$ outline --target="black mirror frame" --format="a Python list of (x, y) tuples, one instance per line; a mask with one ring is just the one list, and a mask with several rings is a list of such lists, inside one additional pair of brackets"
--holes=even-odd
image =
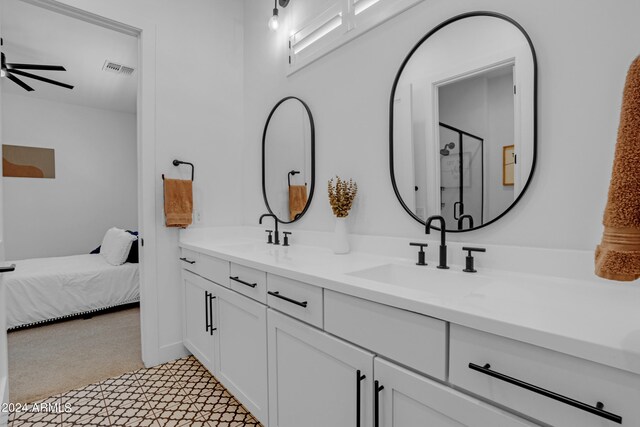
[[(313, 116), (310, 109), (306, 103), (299, 98), (294, 96), (288, 96), (278, 101), (271, 111), (268, 117), (264, 128), (262, 140), (262, 189), (264, 201), (268, 212), (273, 215), (276, 220), (282, 224), (292, 224), (302, 218), (309, 208), (314, 195), (315, 183), (315, 126)], [(266, 174), (266, 170), (265, 166), (266, 162), (266, 138), (269, 125), (272, 118), (279, 106), (285, 102), (292, 99), (300, 102), (305, 109), (309, 117), (311, 138), (310, 142), (311, 150), (311, 182), (308, 199), (304, 209), (300, 214), (298, 214), (294, 220), (286, 221), (282, 221), (275, 215), (270, 206), (267, 198), (265, 180)]]
[[(537, 56), (531, 38), (522, 26), (515, 20), (505, 15), (499, 13), (487, 11), (476, 11), (458, 15), (443, 22), (427, 33), (412, 49), (402, 63), (394, 81), (391, 93), (389, 107), (389, 136), (390, 170), (391, 180), (395, 194), (403, 208), (417, 221), (421, 224), (425, 226), (425, 221), (418, 217), (406, 204), (402, 198), (395, 179), (394, 162), (394, 146), (393, 142), (394, 118), (394, 100), (397, 87), (402, 74), (406, 66), (414, 54), (428, 38), (448, 25), (467, 18), (483, 16), (498, 18), (508, 22), (518, 28), (528, 42), (531, 51), (533, 63), (534, 108), (533, 129), (533, 155), (531, 171), (527, 180), (519, 195), (507, 209), (499, 215), (491, 220), (481, 225), (468, 229), (461, 230), (453, 229), (447, 229), (446, 232), (459, 233), (477, 230), (485, 227), (497, 221), (507, 214), (521, 199), (526, 192), (531, 182), (536, 170), (538, 146), (538, 71)], [(436, 226), (431, 228), (439, 230)]]

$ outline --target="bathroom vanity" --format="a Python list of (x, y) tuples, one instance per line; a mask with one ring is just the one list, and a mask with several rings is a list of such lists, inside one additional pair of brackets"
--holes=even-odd
[(418, 267), (413, 259), (355, 251), (339, 257), (323, 247), (293, 244), (290, 248), (265, 244), (259, 229), (239, 227), (185, 230), (180, 237), (184, 320), (184, 344), (265, 427), (335, 426), (523, 426), (527, 425), (586, 426), (640, 425), (640, 288), (492, 270), (471, 274), (461, 272), (462, 267), (454, 265), (451, 270), (437, 270), (432, 259), (429, 266)]

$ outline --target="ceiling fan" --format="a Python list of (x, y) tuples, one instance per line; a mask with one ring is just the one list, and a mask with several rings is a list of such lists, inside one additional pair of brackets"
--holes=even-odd
[[(6, 58), (4, 53), (0, 53), (1, 57), (0, 77), (5, 77), (18, 85), (27, 91), (34, 91), (34, 89), (15, 76), (20, 76), (59, 86), (69, 89), (74, 89), (73, 85), (66, 84), (30, 73), (22, 70), (58, 71), (67, 71), (64, 67), (60, 66), (50, 65), (25, 64), (19, 63), (7, 63)], [(0, 46), (3, 44), (0, 38)]]

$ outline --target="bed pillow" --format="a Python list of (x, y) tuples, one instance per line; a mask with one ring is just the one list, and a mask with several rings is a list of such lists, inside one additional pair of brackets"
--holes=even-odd
[[(136, 239), (132, 244), (129, 254), (126, 260), (126, 263), (139, 263), (139, 240), (137, 236), (140, 234), (136, 231), (125, 230), (129, 233), (136, 236)], [(89, 254), (100, 254), (101, 247), (99, 246)]]
[(109, 264), (116, 265), (121, 265), (126, 261), (133, 243), (137, 238), (137, 237), (123, 230), (114, 227), (108, 230), (105, 235), (101, 246), (100, 253)]

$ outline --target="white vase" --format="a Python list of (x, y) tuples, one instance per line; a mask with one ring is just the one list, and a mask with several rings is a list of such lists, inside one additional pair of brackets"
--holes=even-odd
[(347, 254), (350, 250), (347, 232), (347, 217), (343, 218), (337, 217), (336, 222), (334, 235), (333, 242), (333, 250), (335, 254)]

